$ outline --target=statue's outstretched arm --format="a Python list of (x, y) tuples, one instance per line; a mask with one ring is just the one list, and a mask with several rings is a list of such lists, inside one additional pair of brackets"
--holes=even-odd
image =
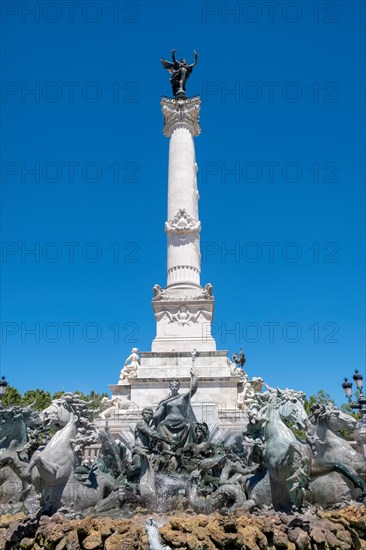
[(190, 372), (191, 374), (190, 394), (190, 397), (193, 397), (197, 390), (198, 386), (198, 380), (195, 369), (192, 367)]
[(198, 61), (198, 54), (195, 49), (194, 52), (194, 62), (188, 66), (190, 67), (188, 68), (192, 69), (194, 68)]
[(172, 50), (171, 51), (173, 64), (177, 63), (176, 62), (175, 53), (176, 49), (174, 49)]

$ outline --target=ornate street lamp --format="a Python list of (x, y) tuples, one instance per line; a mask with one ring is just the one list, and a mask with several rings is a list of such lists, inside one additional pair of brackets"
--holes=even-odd
[(366, 429), (366, 399), (363, 393), (363, 377), (356, 368), (353, 378), (356, 385), (356, 394), (357, 402), (351, 400), (353, 396), (352, 383), (346, 377), (342, 383), (342, 387), (350, 405), (351, 409), (359, 410), (361, 413), (360, 428)]
[(352, 399), (352, 382), (351, 382), (346, 378), (345, 377), (343, 384), (342, 382), (342, 387), (344, 391), (345, 395), (348, 400)]
[(3, 395), (5, 392), (7, 385), (8, 387), (8, 383), (6, 380), (5, 376), (2, 376), (0, 382), (0, 407), (2, 407), (2, 399)]

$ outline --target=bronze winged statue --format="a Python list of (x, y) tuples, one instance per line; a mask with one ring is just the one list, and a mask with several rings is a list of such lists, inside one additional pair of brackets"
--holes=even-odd
[(187, 98), (185, 89), (186, 83), (194, 67), (197, 63), (198, 59), (198, 54), (194, 49), (194, 62), (189, 65), (184, 57), (178, 62), (175, 57), (176, 49), (171, 50), (172, 58), (172, 62), (168, 61), (161, 57), (161, 62), (163, 66), (171, 75), (170, 80), (174, 97), (179, 98)]

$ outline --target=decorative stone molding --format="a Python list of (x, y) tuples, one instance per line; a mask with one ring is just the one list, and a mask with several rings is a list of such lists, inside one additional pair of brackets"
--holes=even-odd
[(174, 129), (179, 126), (188, 128), (194, 137), (200, 134), (201, 130), (199, 122), (199, 113), (201, 101), (199, 96), (195, 96), (190, 98), (184, 99), (168, 98), (163, 96), (161, 102), (162, 111), (164, 116), (164, 127), (163, 132), (166, 137), (170, 137)]
[(189, 281), (191, 283), (196, 287), (199, 286), (200, 271), (193, 266), (182, 265), (178, 265), (168, 269), (168, 285), (170, 285)]
[(168, 233), (172, 232), (173, 233), (183, 234), (190, 233), (196, 233), (200, 232), (201, 227), (201, 223), (193, 218), (188, 214), (184, 208), (179, 210), (172, 220), (167, 221), (165, 224), (165, 232)]
[(169, 323), (177, 323), (181, 326), (188, 325), (188, 326), (192, 323), (197, 323), (200, 317), (203, 316), (206, 320), (210, 321), (212, 318), (212, 313), (208, 311), (203, 310), (199, 310), (194, 313), (190, 312), (187, 306), (182, 305), (178, 309), (177, 313), (171, 313), (171, 311), (167, 310), (156, 313), (156, 317), (157, 321), (164, 319), (164, 315), (168, 319)]
[(166, 293), (165, 289), (161, 288), (160, 285), (154, 285), (153, 290), (154, 294), (153, 301), (163, 301), (178, 302), (197, 301), (208, 300), (213, 301), (214, 297), (212, 293), (212, 284), (207, 283), (203, 289), (202, 293), (195, 295), (173, 295), (169, 293)]

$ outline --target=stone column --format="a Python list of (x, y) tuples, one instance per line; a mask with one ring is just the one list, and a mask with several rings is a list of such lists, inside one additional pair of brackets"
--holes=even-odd
[(203, 289), (200, 283), (200, 234), (201, 226), (198, 214), (197, 164), (195, 156), (194, 137), (200, 134), (199, 115), (201, 100), (197, 97), (182, 99), (162, 97), (161, 103), (164, 119), (164, 135), (169, 138), (168, 204), (167, 221), (164, 226), (167, 237), (167, 285), (164, 289), (156, 284), (154, 288), (153, 308), (157, 325), (157, 334), (152, 344), (152, 352), (188, 352), (195, 348), (199, 351), (216, 351), (216, 344), (211, 334), (211, 325), (213, 316), (214, 300), (212, 293), (212, 285), (207, 285)]
[(176, 99), (162, 98), (161, 104), (164, 117), (164, 135), (170, 138), (169, 155), (168, 188), (168, 220), (165, 225), (168, 243), (167, 258), (167, 289), (173, 287), (177, 289), (200, 288), (200, 250), (199, 235), (201, 227), (198, 217), (198, 194), (196, 173), (197, 169), (194, 144), (194, 137), (200, 134), (199, 122), (200, 98), (196, 97), (189, 99)]

